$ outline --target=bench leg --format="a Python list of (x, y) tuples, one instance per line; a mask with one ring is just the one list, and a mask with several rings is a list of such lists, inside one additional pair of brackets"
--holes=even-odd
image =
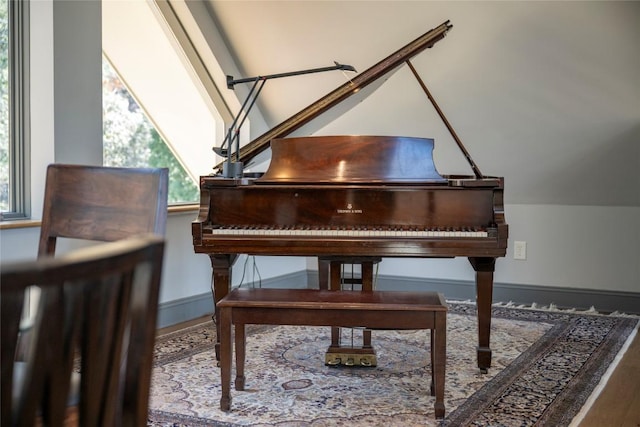
[(432, 333), (432, 339), (433, 345), (432, 350), (432, 357), (435, 359), (432, 365), (432, 370), (433, 380), (435, 384), (435, 402), (434, 406), (436, 418), (444, 418), (445, 412), (444, 398), (445, 382), (446, 354), (446, 312), (438, 312), (436, 315), (435, 327)]
[(236, 324), (235, 329), (235, 340), (236, 362), (236, 370), (235, 389), (239, 391), (244, 390), (245, 380), (244, 371), (246, 350), (245, 352), (246, 345), (245, 324)]
[(430, 340), (430, 351), (431, 373), (430, 395), (435, 397), (435, 346), (434, 348), (435, 342), (434, 337), (436, 332), (432, 329), (429, 330)]
[(220, 407), (222, 411), (229, 411), (231, 404), (230, 384), (231, 376), (231, 362), (232, 358), (231, 337), (231, 308), (223, 308), (219, 310), (220, 350), (221, 390)]

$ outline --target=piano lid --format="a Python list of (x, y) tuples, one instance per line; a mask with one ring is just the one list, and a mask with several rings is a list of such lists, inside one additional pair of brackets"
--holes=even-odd
[[(243, 162), (247, 166), (253, 159), (269, 147), (270, 143), (277, 138), (285, 138), (320, 115), (354, 95), (358, 93), (367, 86), (385, 76), (416, 55), (426, 49), (431, 47), (446, 36), (446, 34), (452, 27), (449, 21), (445, 22), (429, 31), (356, 76), (352, 79), (323, 97), (287, 119), (241, 148), (237, 157), (233, 154), (231, 160)], [(224, 161), (214, 167), (215, 171), (222, 172)]]
[(255, 180), (256, 184), (381, 184), (421, 184), (448, 183), (437, 171), (433, 159), (434, 139), (391, 136), (315, 136), (308, 137), (274, 139), (271, 143), (272, 159), (268, 169), (262, 177)]

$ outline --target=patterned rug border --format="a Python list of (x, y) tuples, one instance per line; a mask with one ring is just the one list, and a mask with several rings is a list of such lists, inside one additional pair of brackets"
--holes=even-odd
[[(573, 419), (580, 411), (600, 382), (600, 380), (622, 349), (628, 338), (640, 325), (639, 316), (616, 313), (605, 314), (592, 310), (582, 311), (533, 306), (517, 307), (507, 304), (493, 304), (492, 318), (515, 319), (555, 324), (545, 335), (544, 339), (538, 340), (531, 348), (524, 352), (513, 362), (499, 373), (486, 385), (473, 395), (446, 418), (443, 425), (461, 425), (465, 422), (476, 419), (486, 408), (485, 402), (498, 400), (508, 387), (512, 385), (510, 380), (516, 372), (521, 372), (534, 365), (547, 348), (553, 347), (557, 339), (563, 336), (583, 317), (598, 318), (615, 323), (605, 339), (587, 360), (580, 371), (544, 411), (542, 416), (531, 424), (525, 423), (521, 425), (569, 425)], [(451, 312), (466, 312), (470, 315), (475, 315), (475, 304), (464, 301), (459, 308)], [(484, 425), (473, 423), (469, 425)]]
[[(587, 358), (579, 371), (545, 408), (539, 418), (522, 421), (522, 425), (569, 425), (590, 397), (623, 347), (627, 339), (640, 324), (637, 316), (616, 313), (603, 314), (593, 311), (560, 310), (552, 307), (515, 307), (509, 304), (493, 304), (492, 318), (547, 323), (553, 325), (541, 338), (447, 416), (440, 426), (467, 425), (487, 425), (492, 404), (501, 402), (508, 394), (510, 389), (522, 387), (517, 383), (523, 372), (544, 373), (545, 354), (556, 345), (572, 345), (564, 337), (570, 336), (572, 329), (581, 327), (581, 323), (598, 322), (611, 328), (606, 337)], [(153, 366), (161, 366), (206, 351), (214, 351), (215, 332), (210, 319), (189, 327), (158, 336), (155, 345), (161, 349), (163, 343), (171, 341), (176, 349), (170, 354), (156, 352)], [(156, 423), (170, 423), (164, 425), (198, 427), (203, 426), (231, 426), (238, 425), (191, 416), (155, 410), (150, 410), (149, 419)], [(474, 302), (455, 301), (448, 304), (450, 313), (472, 316), (477, 315)], [(247, 332), (252, 334), (272, 326), (252, 326)], [(261, 425), (294, 425), (289, 423)]]

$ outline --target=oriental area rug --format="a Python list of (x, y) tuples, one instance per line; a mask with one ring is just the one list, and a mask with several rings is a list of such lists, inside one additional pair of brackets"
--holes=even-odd
[[(435, 420), (433, 409), (434, 399), (430, 394), (429, 331), (372, 331), (378, 362), (378, 367), (329, 367), (324, 365), (324, 354), (330, 343), (330, 328), (289, 326), (256, 326), (247, 328), (246, 382), (244, 391), (231, 390), (232, 397), (231, 412), (219, 410), (220, 376), (214, 353), (215, 332), (211, 321), (163, 335), (157, 338), (148, 426), (368, 426), (568, 426), (585, 405), (638, 328), (638, 317), (497, 305), (493, 307), (491, 344), (493, 353), (492, 367), (483, 375), (476, 366), (477, 323), (474, 303), (451, 303), (447, 318), (447, 359), (445, 393), (446, 416), (444, 420)], [(343, 339), (353, 337), (357, 345), (360, 331), (342, 329)]]

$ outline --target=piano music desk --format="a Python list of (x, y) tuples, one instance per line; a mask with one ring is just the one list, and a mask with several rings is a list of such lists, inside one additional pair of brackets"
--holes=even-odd
[(310, 289), (241, 289), (235, 288), (216, 304), (220, 312), (220, 361), (222, 393), (219, 405), (224, 412), (231, 409), (231, 396), (230, 389), (232, 358), (232, 325), (235, 325), (236, 369), (235, 390), (244, 390), (245, 332), (245, 324), (292, 325), (347, 327), (365, 326), (376, 329), (430, 329), (431, 381), (430, 394), (435, 396), (435, 418), (443, 418), (445, 413), (444, 398), (444, 388), (446, 357), (446, 324), (447, 306), (442, 294), (431, 292), (360, 291), (337, 291)]

